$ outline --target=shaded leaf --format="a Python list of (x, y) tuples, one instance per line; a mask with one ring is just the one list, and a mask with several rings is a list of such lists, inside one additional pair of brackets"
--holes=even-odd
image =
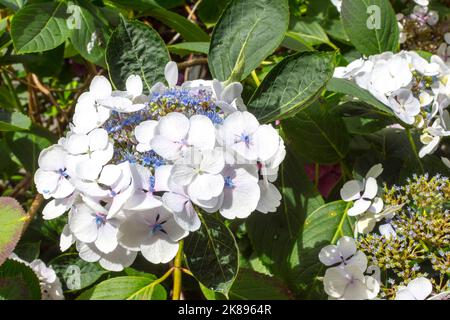
[(19, 240), (21, 236), (23, 227), (25, 222), (26, 214), (23, 209), (21, 205), (13, 198), (7, 197), (0, 197), (0, 265), (6, 260), (13, 251)]
[(24, 264), (13, 260), (7, 260), (0, 268), (0, 300), (41, 300), (41, 290), (38, 278), (32, 269)]

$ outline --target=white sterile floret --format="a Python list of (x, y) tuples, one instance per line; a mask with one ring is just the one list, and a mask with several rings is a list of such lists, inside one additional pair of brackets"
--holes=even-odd
[(344, 236), (338, 240), (337, 245), (329, 245), (322, 248), (319, 254), (319, 259), (324, 265), (328, 266), (333, 266), (340, 265), (338, 266), (352, 265), (357, 266), (363, 273), (367, 268), (367, 258), (365, 254), (361, 251), (357, 250), (356, 243), (354, 239), (350, 237)]
[(369, 177), (365, 182), (364, 186), (361, 189), (361, 183), (356, 180), (352, 180), (345, 183), (340, 192), (342, 199), (347, 202), (354, 201), (353, 205), (348, 211), (348, 216), (356, 216), (364, 213), (368, 211), (377, 213), (381, 211), (383, 207), (383, 203), (381, 199), (377, 197), (378, 189), (378, 185), (376, 181), (373, 177)]
[(324, 284), (324, 289), (331, 299), (348, 300), (358, 300), (373, 299), (377, 297), (380, 289), (380, 284), (373, 276), (365, 276), (363, 271), (357, 266), (353, 265), (345, 265), (341, 267), (334, 267), (327, 269), (323, 280)]
[(173, 161), (181, 157), (182, 152), (194, 147), (203, 150), (210, 150), (214, 148), (216, 142), (215, 137), (215, 129), (213, 124), (208, 117), (201, 115), (194, 115), (189, 119), (181, 113), (170, 113), (161, 119), (155, 129), (153, 138), (150, 143), (151, 147), (157, 154), (166, 159)]
[(73, 125), (72, 130), (76, 133), (81, 134), (85, 134), (96, 128), (97, 128), (104, 124), (108, 119), (110, 115), (110, 111), (107, 107), (101, 106), (98, 102), (111, 96), (112, 92), (112, 87), (108, 80), (102, 76), (95, 76), (91, 83), (89, 91), (84, 93), (79, 97), (75, 108), (75, 112), (73, 118)]
[(151, 142), (153, 138), (155, 135), (156, 128), (158, 125), (158, 121), (152, 120), (148, 120), (139, 124), (135, 129), (134, 134), (138, 143), (135, 149), (139, 152), (144, 152), (152, 150), (151, 146)]
[(60, 145), (55, 145), (43, 150), (40, 155), (38, 160), (39, 168), (35, 173), (34, 180), (39, 193), (43, 194), (44, 198), (48, 199), (51, 197), (58, 199), (66, 198), (72, 194), (75, 189), (69, 180), (66, 172), (66, 168), (65, 164), (67, 153)]
[(394, 112), (398, 118), (407, 124), (414, 124), (417, 115), (420, 113), (421, 107), (419, 100), (415, 98), (410, 90), (406, 89), (400, 89), (394, 92), (393, 92), (388, 101), (391, 108)]
[(396, 295), (395, 300), (425, 300), (432, 292), (432, 286), (431, 281), (423, 277), (419, 277), (410, 281), (407, 286), (398, 286)]
[(130, 75), (126, 81), (126, 91), (112, 91), (111, 96), (99, 100), (99, 104), (112, 110), (129, 113), (130, 112), (135, 112), (145, 108), (145, 104), (147, 100), (147, 96), (143, 95), (143, 85), (141, 77), (138, 75)]
[(122, 223), (119, 229), (118, 239), (121, 245), (126, 248), (133, 251), (140, 251), (147, 260), (155, 264), (162, 263), (166, 263), (172, 260), (176, 255), (179, 246), (178, 241), (187, 236), (188, 232), (181, 228), (175, 221), (171, 212), (162, 206), (143, 212), (131, 213), (124, 223)]
[(245, 159), (252, 161), (265, 161), (274, 156), (278, 149), (280, 144), (280, 139), (276, 130), (270, 125), (260, 125), (258, 121), (254, 115), (246, 111), (241, 112), (237, 111), (228, 116), (223, 123), (221, 137), (225, 146), (232, 149), (232, 150)]

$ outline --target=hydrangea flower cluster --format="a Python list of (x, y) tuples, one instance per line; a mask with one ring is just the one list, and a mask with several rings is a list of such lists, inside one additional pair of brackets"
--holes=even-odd
[[(401, 300), (450, 299), (450, 281), (448, 277), (450, 270), (450, 254), (448, 250), (450, 241), (450, 212), (448, 206), (450, 195), (450, 181), (447, 177), (437, 176), (431, 178), (424, 176), (415, 176), (403, 186), (384, 187), (383, 193), (380, 197), (386, 208), (396, 208), (389, 210), (385, 209), (385, 214), (378, 215), (370, 211), (365, 213), (369, 218), (359, 218), (354, 229), (364, 235), (355, 234), (356, 240), (350, 237), (343, 237), (336, 244), (324, 247), (319, 254), (319, 260), (328, 267), (323, 280), (325, 291), (331, 299), (394, 299)], [(366, 176), (365, 183), (358, 181), (361, 191), (369, 179), (381, 172), (381, 165), (372, 168)], [(348, 209), (348, 214), (359, 208), (370, 206), (369, 204), (361, 205), (361, 198), (353, 196), (354, 205)], [(347, 196), (348, 189), (356, 182), (350, 180), (340, 192)], [(362, 196), (364, 201), (374, 203), (370, 196), (366, 199)]]
[[(368, 91), (381, 102), (390, 108), (405, 127), (411, 126), (421, 131), (421, 141), (423, 145), (419, 153), (420, 158), (433, 153), (439, 148), (441, 140), (445, 137), (450, 136), (450, 115), (447, 109), (450, 104), (450, 67), (437, 55), (432, 56), (429, 62), (414, 52), (403, 51), (397, 54), (386, 52), (382, 54), (371, 56), (367, 59), (359, 59), (351, 63), (346, 67), (337, 68), (334, 77), (352, 80), (361, 88)], [(446, 157), (441, 158), (449, 166), (450, 162)]]
[(63, 300), (64, 298), (62, 287), (62, 285), (54, 270), (51, 266), (47, 266), (42, 260), (38, 259), (34, 260), (30, 263), (23, 260), (16, 255), (17, 254), (12, 253), (9, 257), (9, 259), (14, 260), (23, 264), (31, 268), (36, 275), (39, 280), (41, 290), (42, 300)]
[(169, 62), (164, 70), (167, 84), (157, 83), (151, 89), (149, 95), (144, 95), (141, 77), (132, 75), (126, 80), (126, 91), (113, 91), (110, 82), (104, 77), (93, 78), (89, 91), (80, 96), (69, 132), (55, 145), (43, 150), (39, 158), (39, 168), (34, 176), (37, 189), (47, 199), (52, 199), (43, 210), (44, 219), (54, 219), (69, 211), (68, 222), (63, 231), (60, 244), (62, 251), (67, 250), (74, 242), (82, 260), (90, 262), (99, 262), (106, 270), (119, 271), (132, 264), (139, 251), (151, 263), (166, 263), (173, 259), (178, 250), (178, 241), (201, 227), (200, 213), (219, 213), (227, 219), (246, 218), (255, 210), (263, 213), (274, 212), (280, 204), (281, 194), (273, 184), (277, 177), (278, 168), (285, 157), (285, 144), (274, 127), (260, 123), (247, 111), (241, 97), (242, 85), (238, 83), (225, 84), (215, 80), (210, 81), (198, 80), (186, 82), (179, 87), (177, 63)]

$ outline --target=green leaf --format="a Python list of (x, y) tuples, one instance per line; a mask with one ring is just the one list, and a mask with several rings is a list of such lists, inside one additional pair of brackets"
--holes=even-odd
[(180, 33), (185, 41), (196, 42), (209, 42), (210, 40), (209, 35), (204, 31), (197, 25), (184, 17), (176, 13), (166, 10), (162, 8), (158, 8), (145, 13), (155, 18)]
[(165, 81), (164, 72), (165, 65), (170, 61), (170, 57), (163, 41), (157, 32), (152, 28), (138, 21), (128, 21), (122, 18), (119, 26), (113, 33), (107, 47), (106, 58), (109, 72), (112, 80), (116, 87), (120, 89), (124, 89), (126, 80), (130, 75), (135, 74), (140, 75), (144, 84), (144, 87), (148, 92), (156, 82)]
[(67, 5), (63, 2), (45, 2), (43, 3), (36, 3), (28, 4), (18, 11), (12, 20), (11, 29), (11, 35), (16, 51), (21, 54), (25, 53), (45, 51), (53, 49), (57, 47), (65, 41), (69, 35), (69, 29), (67, 25)]
[(18, 257), (25, 261), (31, 261), (35, 260), (39, 258), (41, 241), (31, 242), (22, 242), (27, 238), (22, 238), (22, 241), (15, 247), (14, 252)]
[(223, 11), (226, 7), (230, 0), (203, 0), (198, 7), (197, 11), (200, 18), (203, 23), (208, 27), (213, 26), (218, 20)]
[(357, 50), (366, 56), (382, 53), (388, 51), (397, 52), (399, 47), (399, 33), (398, 24), (395, 13), (389, 1), (390, 0), (343, 0), (341, 14), (344, 28), (350, 40)]
[(334, 69), (334, 54), (321, 52), (301, 52), (286, 58), (279, 63), (270, 71), (249, 101), (248, 106), (249, 111), (253, 113), (261, 122), (269, 122), (285, 118), (294, 114), (314, 102), (324, 89), (328, 80), (332, 77)]
[(125, 277), (118, 277), (106, 280), (100, 283), (94, 287), (86, 291), (77, 298), (77, 300), (165, 300), (167, 296), (166, 290), (159, 284), (152, 284), (156, 279), (156, 277), (123, 276)]
[(344, 159), (349, 149), (350, 139), (345, 123), (339, 115), (331, 111), (329, 107), (314, 104), (309, 107), (297, 113), (293, 118), (287, 119), (282, 122), (282, 126), (286, 136), (286, 144), (292, 144), (295, 151), (302, 156), (311, 162), (323, 164), (332, 164)]
[(233, 235), (226, 225), (220, 220), (212, 214), (204, 214), (201, 216), (202, 222), (202, 227), (196, 232), (191, 234), (185, 239), (184, 246), (184, 250), (189, 268), (199, 282), (209, 289), (223, 294), (227, 297), (238, 271), (238, 248)]
[(78, 254), (74, 253), (69, 253), (58, 256), (49, 263), (53, 268), (67, 290), (79, 290), (88, 287), (97, 281), (102, 276), (108, 272), (101, 267), (98, 263), (89, 263), (79, 258)]
[(38, 158), (41, 151), (53, 144), (58, 140), (52, 135), (52, 133), (41, 127), (34, 125), (33, 124), (28, 132), (16, 132), (7, 136), (7, 142), (9, 147), (13, 153), (19, 160), (27, 171), (32, 174), (38, 169)]
[(244, 79), (269, 55), (279, 46), (283, 39), (288, 26), (289, 17), (289, 13), (287, 0), (233, 0), (226, 8), (215, 27), (213, 32), (209, 55), (209, 67), (214, 78), (223, 81), (233, 78), (232, 80), (237, 81)]
[(229, 295), (231, 300), (289, 300), (293, 298), (289, 289), (284, 285), (282, 281), (276, 278), (261, 274), (249, 269), (241, 269), (239, 272), (235, 282), (232, 287)]
[(0, 268), (0, 300), (41, 300), (41, 290), (38, 277), (33, 271), (32, 269), (24, 264), (14, 260), (7, 260)]
[(330, 41), (326, 33), (322, 27), (318, 22), (311, 18), (302, 18), (301, 20), (296, 18), (291, 18), (290, 25), (286, 34), (286, 36), (301, 43), (302, 44), (310, 47), (322, 44), (327, 44), (333, 47), (334, 46)]
[(95, 6), (95, 16), (87, 7), (75, 6), (74, 12), (76, 12), (77, 19), (79, 19), (79, 26), (71, 30), (70, 39), (74, 47), (83, 58), (97, 65), (106, 66), (105, 59), (106, 46), (110, 36), (110, 31), (108, 27), (100, 17), (100, 12)]
[(354, 223), (347, 214), (347, 210), (349, 204), (343, 201), (328, 203), (324, 205), (308, 215), (304, 223), (289, 260), (291, 270), (287, 274), (286, 280), (294, 291), (295, 294), (304, 299), (312, 299), (323, 298), (324, 294), (323, 287), (323, 283), (316, 278), (322, 276), (325, 271), (325, 266), (318, 260), (318, 254), (323, 247), (330, 244), (335, 244), (340, 237), (345, 236), (349, 236), (353, 237), (353, 227)]
[(327, 90), (332, 91), (338, 93), (345, 94), (355, 98), (372, 106), (385, 115), (389, 116), (393, 115), (392, 110), (388, 107), (375, 98), (370, 92), (361, 88), (354, 82), (346, 79), (333, 78), (328, 82), (327, 86)]
[(2, 5), (15, 11), (17, 11), (22, 8), (26, 0), (0, 0), (0, 5)]
[(321, 196), (313, 186), (303, 169), (303, 164), (288, 146), (286, 158), (280, 168), (278, 183), (278, 188), (282, 195), (282, 203), (278, 208), (276, 213), (270, 213), (266, 215), (260, 214), (256, 212), (249, 217), (246, 221), (246, 228), (253, 248), (258, 256), (274, 275), (284, 278), (288, 272), (288, 258), (301, 230), (306, 214), (320, 207), (324, 202)]
[(19, 112), (9, 112), (0, 110), (0, 131), (20, 131), (27, 130), (29, 129), (31, 125), (31, 121), (29, 117)]
[(185, 42), (177, 44), (168, 46), (169, 52), (177, 54), (181, 56), (184, 56), (191, 53), (195, 53), (208, 54), (209, 48), (209, 42)]
[(23, 209), (21, 205), (13, 198), (7, 197), (0, 197), (0, 265), (4, 262), (13, 251), (17, 244), (21, 236), (23, 227), (25, 222), (26, 214)]

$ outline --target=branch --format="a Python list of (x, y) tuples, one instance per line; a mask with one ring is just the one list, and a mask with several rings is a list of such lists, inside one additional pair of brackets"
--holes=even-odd
[(177, 64), (179, 70), (183, 70), (189, 67), (191, 67), (197, 65), (207, 65), (208, 63), (208, 59), (206, 58), (196, 58), (198, 59), (193, 59), (188, 61), (182, 62)]

